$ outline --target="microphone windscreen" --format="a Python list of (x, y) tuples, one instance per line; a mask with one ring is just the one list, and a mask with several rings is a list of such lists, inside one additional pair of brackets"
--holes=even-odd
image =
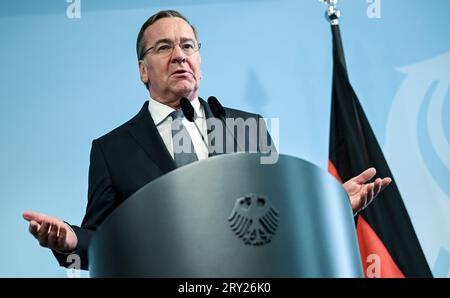
[(184, 98), (183, 97), (180, 101), (180, 105), (182, 110), (185, 117), (188, 121), (193, 122), (195, 117), (195, 113), (194, 109), (189, 100), (190, 99)]
[(226, 114), (225, 110), (216, 97), (212, 96), (211, 95), (208, 99), (208, 104), (213, 114), (216, 118), (225, 118)]

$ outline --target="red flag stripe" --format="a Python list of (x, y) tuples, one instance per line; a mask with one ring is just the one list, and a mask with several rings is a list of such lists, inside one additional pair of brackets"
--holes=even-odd
[(334, 176), (342, 185), (343, 183), (343, 182), (339, 175), (339, 174), (335, 167), (333, 163), (329, 160), (328, 163), (328, 172)]
[(405, 277), (391, 257), (385, 246), (378, 236), (364, 218), (360, 215), (358, 219), (357, 228), (357, 235), (365, 277), (397, 278), (403, 278)]

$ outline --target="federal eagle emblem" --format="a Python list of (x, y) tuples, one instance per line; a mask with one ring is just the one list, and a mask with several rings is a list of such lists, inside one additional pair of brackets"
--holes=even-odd
[(263, 196), (259, 196), (255, 194), (249, 194), (237, 199), (231, 214), (228, 219), (232, 231), (248, 245), (260, 246), (270, 242), (277, 229), (279, 221), (279, 213), (272, 205), (268, 198)]

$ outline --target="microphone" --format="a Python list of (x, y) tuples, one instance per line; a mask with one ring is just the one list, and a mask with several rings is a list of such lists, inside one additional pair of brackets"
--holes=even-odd
[(200, 130), (195, 121), (196, 115), (195, 111), (192, 105), (188, 99), (184, 97), (180, 99), (180, 105), (183, 113), (186, 119), (194, 124), (208, 152), (209, 152), (209, 147), (206, 142), (204, 137)]
[(189, 122), (193, 122), (195, 119), (195, 111), (193, 107), (188, 99), (183, 97), (182, 99), (181, 97), (180, 104), (181, 108), (185, 117)]
[(212, 112), (215, 117), (220, 119), (223, 120), (225, 119), (226, 114), (225, 110), (216, 97), (212, 96), (211, 95), (208, 99), (208, 105), (209, 105)]
[(220, 119), (223, 123), (225, 127), (232, 136), (238, 149), (241, 151), (243, 151), (237, 140), (235, 135), (228, 126), (227, 127), (225, 116), (226, 118), (226, 112), (225, 110), (216, 97), (212, 96), (211, 95), (208, 99), (208, 104), (210, 107), (211, 111), (216, 118)]

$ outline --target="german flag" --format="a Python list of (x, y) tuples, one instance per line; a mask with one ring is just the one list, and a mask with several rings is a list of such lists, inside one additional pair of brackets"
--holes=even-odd
[[(393, 178), (391, 185), (381, 192), (373, 203), (355, 217), (357, 235), (365, 277), (385, 277), (389, 278), (410, 277), (432, 277), (432, 275), (398, 189)], [(342, 44), (339, 26), (336, 21), (331, 25), (333, 44), (333, 67), (332, 100), (328, 171), (342, 182), (354, 177), (370, 167), (375, 167), (380, 177), (393, 177), (374, 134), (357, 97), (349, 81)]]

